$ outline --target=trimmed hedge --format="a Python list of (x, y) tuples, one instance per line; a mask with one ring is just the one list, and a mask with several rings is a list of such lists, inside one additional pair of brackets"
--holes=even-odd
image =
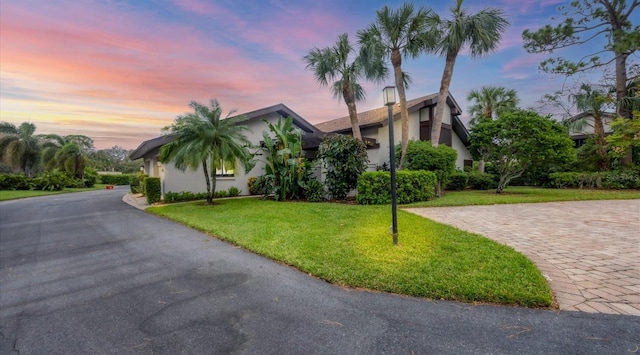
[(147, 199), (148, 204), (152, 204), (161, 201), (161, 182), (160, 178), (156, 177), (148, 177), (144, 179), (145, 193), (144, 193)]
[(2, 174), (0, 177), (0, 190), (27, 190), (31, 189), (30, 179), (26, 175), (22, 174)]
[[(437, 180), (435, 173), (426, 171), (398, 171), (396, 174), (396, 191), (398, 203), (404, 204), (421, 201), (426, 201), (434, 197)], [(391, 181), (390, 172), (380, 171), (375, 172), (367, 172), (360, 176), (357, 187), (357, 202), (360, 204), (386, 204), (391, 202)]]
[(458, 191), (463, 190), (467, 187), (468, 179), (468, 174), (464, 172), (460, 171), (456, 171), (450, 175), (445, 187), (445, 190), (454, 190)]
[(142, 193), (144, 189), (143, 184), (143, 182), (144, 178), (149, 177), (145, 174), (136, 174), (131, 180), (130, 185), (130, 189), (131, 193)]
[(136, 177), (136, 174), (103, 174), (99, 176), (102, 184), (113, 185), (130, 185), (132, 180)]
[(494, 175), (485, 173), (475, 172), (469, 173), (468, 181), (468, 185), (471, 189), (476, 190), (488, 190), (497, 188), (497, 183)]
[(613, 171), (609, 172), (560, 172), (549, 174), (549, 178), (552, 186), (559, 188), (594, 188), (617, 189), (631, 189), (640, 188), (640, 174), (631, 171), (627, 172), (620, 172)]

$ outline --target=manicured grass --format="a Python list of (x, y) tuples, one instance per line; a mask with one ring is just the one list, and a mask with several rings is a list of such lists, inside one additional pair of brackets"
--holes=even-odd
[(330, 282), (345, 286), (365, 288), (414, 296), (470, 302), (485, 302), (520, 305), (531, 307), (549, 307), (552, 303), (551, 292), (544, 278), (531, 261), (511, 248), (481, 237), (401, 211), (398, 212), (400, 246), (394, 246), (389, 232), (390, 218), (390, 206), (365, 206), (323, 203), (285, 202), (266, 201), (255, 199), (218, 200), (214, 206), (205, 206), (202, 202), (154, 207), (146, 211), (175, 220), (260, 254), (285, 263)]
[(66, 188), (61, 191), (53, 191), (31, 190), (4, 190), (0, 191), (0, 201), (9, 200), (32, 197), (41, 196), (52, 195), (66, 193), (78, 192), (105, 189), (106, 185), (104, 184), (96, 184), (91, 188)]
[(640, 190), (607, 190), (585, 189), (558, 189), (552, 188), (518, 187), (507, 187), (502, 194), (498, 194), (493, 190), (480, 191), (476, 190), (460, 191), (449, 191), (442, 197), (430, 201), (414, 203), (406, 206), (419, 207), (454, 206), (479, 205), (504, 204), (523, 203), (566, 201), (593, 200), (628, 199), (640, 199)]

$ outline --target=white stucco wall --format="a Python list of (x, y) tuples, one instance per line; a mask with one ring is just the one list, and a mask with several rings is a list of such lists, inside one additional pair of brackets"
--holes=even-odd
[[(179, 192), (183, 191), (200, 192), (206, 192), (206, 183), (201, 166), (195, 171), (187, 170), (183, 172), (175, 168), (172, 162), (163, 166), (161, 176), (163, 190), (163, 194), (167, 192)], [(262, 156), (258, 155), (255, 159), (256, 164), (250, 172), (245, 174), (245, 169), (239, 165), (235, 168), (235, 173), (233, 177), (217, 177), (216, 182), (216, 191), (227, 190), (231, 187), (235, 187), (241, 190), (241, 195), (249, 195), (247, 182), (250, 177), (257, 177), (263, 175), (265, 163)], [(262, 120), (265, 119), (271, 123), (275, 123), (280, 116), (276, 113), (259, 118), (254, 119), (244, 123), (249, 129), (244, 133), (254, 145), (258, 145), (263, 139), (263, 131), (268, 131), (268, 125)]]
[[(369, 160), (372, 166), (381, 165), (389, 162), (389, 133), (388, 126), (385, 121), (384, 127), (374, 128), (370, 128), (362, 131), (363, 137), (376, 138), (381, 147), (377, 149), (370, 149), (367, 151)], [(430, 119), (429, 112), (429, 108), (424, 108), (419, 111), (414, 112), (409, 115), (409, 127), (408, 134), (410, 140), (420, 140), (420, 122), (427, 121)], [(456, 164), (457, 168), (462, 170), (464, 166), (464, 160), (472, 160), (471, 155), (458, 136), (452, 131), (452, 146), (458, 153)], [(401, 121), (399, 118), (394, 121), (394, 144), (400, 144), (402, 134), (401, 127)], [(451, 114), (450, 107), (446, 105), (443, 121), (446, 124), (451, 124)], [(435, 107), (433, 111), (435, 114)]]

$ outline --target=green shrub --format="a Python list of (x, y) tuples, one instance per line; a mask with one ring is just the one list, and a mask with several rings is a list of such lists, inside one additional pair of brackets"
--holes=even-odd
[(149, 177), (145, 178), (144, 177), (145, 194), (148, 204), (152, 204), (161, 201), (161, 182), (160, 178), (156, 177)]
[(207, 198), (207, 192), (194, 193), (189, 191), (183, 191), (181, 192), (169, 192), (165, 193), (164, 198), (164, 202), (170, 203), (177, 202), (185, 201), (202, 200)]
[(476, 190), (484, 190), (495, 189), (498, 185), (495, 180), (495, 176), (491, 174), (475, 172), (471, 172), (468, 177), (468, 185), (471, 189)]
[(0, 190), (29, 190), (31, 187), (29, 179), (26, 175), (22, 174), (4, 174), (0, 176)]
[(549, 173), (550, 185), (559, 188), (598, 188), (602, 186), (601, 179), (601, 174), (588, 172), (558, 172), (550, 174)]
[(467, 187), (468, 179), (468, 174), (464, 172), (460, 171), (456, 171), (450, 175), (447, 183), (445, 187), (446, 190), (454, 190), (458, 191), (463, 190)]
[(367, 168), (368, 157), (365, 144), (351, 136), (345, 135), (332, 135), (324, 138), (319, 147), (318, 156), (326, 170), (325, 184), (329, 194), (335, 199), (341, 200), (345, 199), (350, 191), (354, 189), (357, 185), (358, 178)]
[(143, 185), (142, 185), (144, 178), (149, 177), (145, 174), (140, 173), (140, 174), (135, 175), (131, 180), (130, 185), (130, 189), (131, 193), (141, 193), (143, 190)]
[(319, 180), (312, 179), (307, 181), (304, 187), (304, 195), (306, 200), (310, 202), (320, 202), (324, 200), (324, 189), (322, 184)]
[[(397, 203), (404, 204), (421, 201), (426, 201), (434, 197), (437, 180), (435, 173), (426, 171), (398, 171), (396, 174), (396, 185)], [(385, 204), (391, 202), (391, 183), (390, 172), (380, 171), (375, 172), (366, 172), (359, 178), (357, 189), (357, 202), (360, 204)]]
[(64, 173), (60, 171), (54, 170), (55, 171), (45, 172), (40, 175), (32, 180), (32, 185), (35, 190), (58, 191), (62, 190), (71, 183), (71, 179)]
[(136, 174), (102, 174), (101, 176), (100, 174), (101, 181), (103, 184), (114, 185), (130, 185), (132, 180), (136, 177)]
[(252, 185), (249, 186), (250, 192), (253, 195), (267, 195), (273, 192), (273, 179), (271, 175), (263, 175), (256, 178), (249, 178), (255, 180)]
[(602, 187), (606, 189), (631, 189), (640, 188), (640, 175), (637, 174), (631, 171), (625, 172), (612, 171), (602, 174)]
[(223, 198), (228, 197), (228, 192), (229, 191), (225, 190), (214, 191), (214, 198)]
[(91, 168), (85, 168), (84, 173), (84, 180), (83, 182), (85, 187), (89, 188), (94, 186), (98, 180), (99, 176), (96, 170)]
[(258, 178), (254, 177), (249, 177), (247, 182), (248, 188), (250, 195), (257, 195), (261, 194), (258, 184)]
[[(455, 164), (457, 157), (457, 152), (452, 148), (445, 145), (440, 145), (434, 148), (429, 141), (421, 141), (411, 140), (408, 144), (404, 166), (408, 170), (424, 170), (436, 173), (438, 190), (445, 185), (451, 173), (455, 172)], [(399, 161), (401, 153), (400, 144), (395, 148), (396, 160)]]
[(235, 197), (240, 195), (241, 191), (241, 190), (236, 187), (233, 186), (229, 188), (228, 192), (228, 196), (231, 197)]

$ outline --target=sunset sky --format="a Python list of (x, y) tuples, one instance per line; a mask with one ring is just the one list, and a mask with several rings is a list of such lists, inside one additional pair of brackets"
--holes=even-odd
[[(355, 33), (373, 21), (377, 10), (386, 4), (397, 8), (403, 1), (345, 0), (250, 0), (227, 0), (221, 1), (187, 0), (109, 1), (1, 0), (0, 5), (0, 120), (18, 124), (27, 120), (37, 126), (36, 133), (83, 134), (93, 138), (97, 149), (118, 145), (133, 149), (144, 140), (160, 135), (162, 127), (171, 124), (176, 116), (189, 111), (190, 100), (206, 103), (213, 98), (218, 98), (226, 112), (235, 108), (240, 114), (282, 102), (313, 124), (348, 115), (344, 103), (333, 98), (328, 88), (320, 87), (306, 68), (302, 57), (312, 48), (332, 45), (339, 34), (346, 32), (355, 40)], [(465, 112), (469, 107), (466, 97), (470, 90), (486, 85), (498, 85), (518, 90), (522, 107), (538, 107), (540, 97), (562, 87), (565, 79), (538, 72), (538, 64), (545, 56), (528, 54), (523, 50), (521, 34), (524, 29), (535, 29), (549, 22), (564, 1), (494, 0), (491, 5), (503, 9), (510, 25), (497, 52), (479, 59), (471, 59), (464, 53), (458, 58), (450, 90)], [(412, 75), (413, 83), (407, 93), (408, 99), (437, 92), (445, 60), (434, 55), (424, 55), (414, 60), (407, 60), (404, 68)], [(382, 106), (381, 89), (394, 83), (391, 76), (384, 84), (366, 83), (367, 101), (358, 104), (358, 110), (363, 111)], [(444, 17), (456, 1), (448, 0), (443, 2), (414, 2), (428, 6)], [(487, 1), (465, 0), (464, 6), (474, 13), (487, 5)]]

